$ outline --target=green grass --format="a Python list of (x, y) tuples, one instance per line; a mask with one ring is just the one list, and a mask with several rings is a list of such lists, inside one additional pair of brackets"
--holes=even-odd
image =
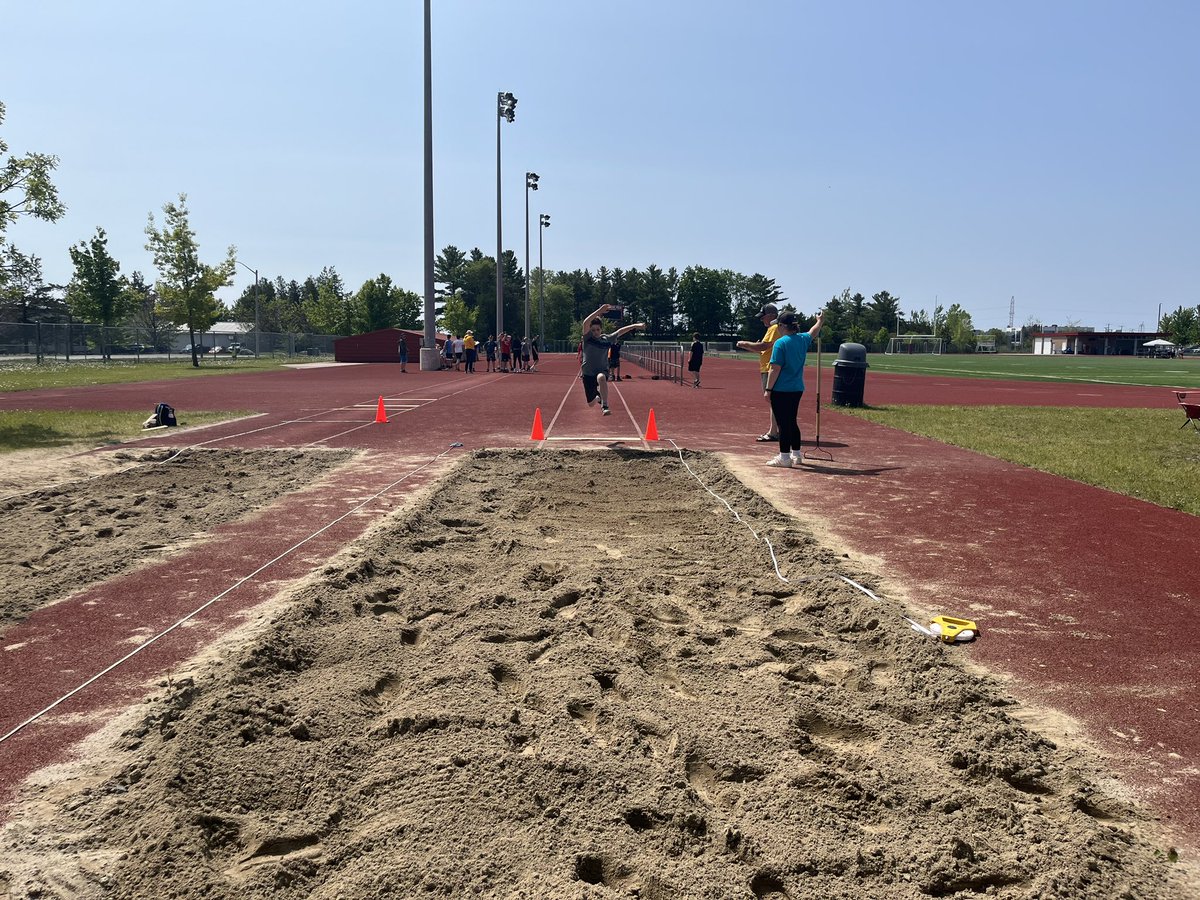
[[(148, 409), (145, 413), (101, 411), (69, 411), (21, 410), (0, 412), (0, 453), (22, 450), (78, 447), (83, 448), (116, 443), (147, 433), (140, 425), (154, 410)], [(178, 415), (179, 426), (208, 424), (247, 414), (242, 412), (203, 412)]]
[(40, 364), (26, 360), (5, 362), (0, 366), (0, 392), (9, 392), (50, 388), (56, 388), (214, 376), (255, 370), (260, 371), (277, 369), (285, 365), (303, 364), (306, 360), (279, 358), (204, 360), (199, 368), (192, 367), (190, 359), (139, 361), (128, 360), (83, 362), (47, 361)]
[[(902, 373), (948, 377), (985, 378), (1037, 381), (1158, 386), (1200, 390), (1200, 358), (1163, 359), (1058, 355), (1050, 356), (1035, 356), (1031, 354), (932, 354), (896, 355), (868, 353), (870, 372)], [(838, 355), (836, 348), (827, 348), (821, 355), (822, 366), (827, 369), (832, 366)], [(759, 355), (744, 352), (736, 354), (712, 354), (757, 364)], [(814, 365), (818, 356), (810, 351), (807, 364)]]
[(1180, 428), (1184, 417), (1180, 410), (1135, 409), (918, 406), (897, 406), (846, 410), (869, 420), (964, 448), (1200, 516), (1200, 435), (1192, 427)]
[[(1052, 356), (1036, 356), (1029, 354), (943, 354), (890, 355), (876, 353), (867, 355), (871, 371), (959, 377), (974, 377), (1040, 381), (1084, 382), (1107, 384), (1125, 384), (1187, 388), (1200, 388), (1200, 358), (1172, 359), (1056, 355)], [(822, 353), (822, 362), (830, 365), (837, 356), (836, 352)]]

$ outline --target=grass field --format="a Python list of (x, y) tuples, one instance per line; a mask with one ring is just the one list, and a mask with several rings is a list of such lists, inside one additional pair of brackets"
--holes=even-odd
[(846, 410), (854, 415), (953, 445), (1200, 516), (1200, 437), (1192, 427), (1180, 428), (1183, 414), (1171, 410), (981, 406), (899, 406)]
[[(22, 450), (76, 447), (92, 447), (118, 443), (147, 433), (140, 427), (151, 411), (140, 413), (106, 411), (71, 411), (18, 410), (0, 412), (0, 453)], [(180, 415), (179, 426), (207, 424), (247, 414), (240, 412), (192, 412)]]
[(23, 360), (0, 363), (0, 392), (165, 380), (223, 375), (251, 370), (259, 371), (279, 368), (283, 366), (305, 364), (302, 359), (264, 357), (257, 359), (249, 358), (204, 360), (199, 368), (193, 367), (188, 357), (171, 360), (161, 359), (136, 361), (132, 360), (69, 362), (53, 360), (40, 363)]
[[(1056, 355), (1052, 356), (1036, 356), (1029, 354), (943, 354), (890, 355), (874, 353), (867, 356), (872, 371), (956, 377), (970, 377), (1062, 382), (1083, 382), (1193, 388), (1200, 388), (1200, 358), (1172, 359)], [(837, 351), (822, 353), (822, 365), (829, 366), (837, 359)]]

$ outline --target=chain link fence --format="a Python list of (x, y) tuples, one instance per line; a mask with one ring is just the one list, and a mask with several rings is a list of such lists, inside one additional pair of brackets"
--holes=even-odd
[[(109, 327), (79, 323), (0, 323), (0, 359), (73, 360), (119, 359), (123, 360), (191, 358), (192, 349), (187, 332), (178, 333), (170, 329), (157, 330), (119, 326)], [(251, 331), (236, 333), (210, 331), (195, 334), (197, 351), (206, 358), (267, 357), (312, 357), (333, 356), (333, 342), (341, 336), (260, 332)]]

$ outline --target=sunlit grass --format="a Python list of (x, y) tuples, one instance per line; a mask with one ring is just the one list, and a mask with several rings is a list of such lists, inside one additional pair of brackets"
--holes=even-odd
[(275, 359), (265, 357), (257, 359), (251, 358), (204, 360), (199, 368), (193, 368), (189, 357), (170, 360), (129, 360), (73, 362), (49, 360), (39, 364), (29, 360), (11, 361), (0, 364), (0, 392), (165, 380), (222, 375), (242, 372), (274, 370), (286, 365), (304, 364), (308, 360), (282, 357)]
[[(0, 412), (0, 453), (34, 449), (88, 448), (121, 442), (147, 433), (141, 426), (154, 410), (148, 409), (142, 412), (43, 410), (21, 410)], [(177, 413), (179, 426), (200, 425), (234, 418), (247, 414), (242, 412), (201, 412)]]
[[(1200, 389), (1200, 357), (1165, 359), (1090, 356), (1013, 354), (897, 354), (869, 353), (867, 358), (871, 372), (923, 375), (947, 378), (985, 378), (1002, 380), (1137, 385)], [(739, 359), (748, 364), (758, 365), (758, 354), (742, 352), (711, 355)], [(838, 357), (837, 347), (821, 353), (821, 365), (828, 371)], [(815, 366), (817, 355), (813, 350), (807, 357), (808, 366)]]
[(898, 406), (847, 410), (866, 419), (1019, 464), (1100, 487), (1200, 516), (1200, 435), (1190, 426), (1182, 430), (1183, 413), (1169, 410), (990, 406), (982, 407), (932, 406)]

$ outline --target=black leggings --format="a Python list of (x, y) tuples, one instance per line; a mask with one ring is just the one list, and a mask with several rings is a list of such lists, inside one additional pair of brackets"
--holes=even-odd
[(781, 454), (786, 454), (791, 450), (799, 451), (801, 447), (801, 434), (797, 419), (797, 414), (803, 391), (775, 391), (770, 394), (770, 403), (779, 431), (779, 446)]

